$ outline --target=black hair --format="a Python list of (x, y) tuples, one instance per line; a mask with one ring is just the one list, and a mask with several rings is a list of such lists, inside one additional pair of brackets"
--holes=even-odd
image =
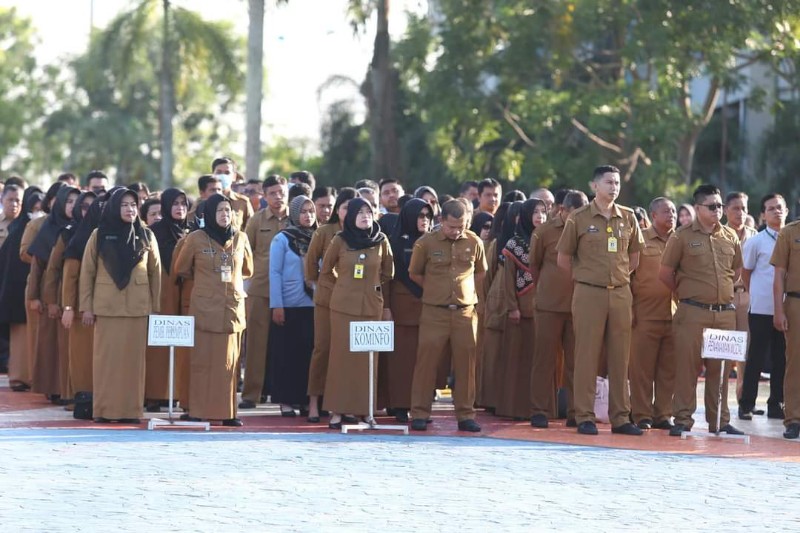
[(5, 180), (5, 186), (9, 186), (14, 185), (19, 187), (22, 189), (26, 189), (26, 184), (24, 180), (18, 176), (11, 176)]
[(338, 209), (345, 202), (349, 201), (355, 198), (359, 198), (360, 196), (359, 192), (354, 188), (348, 187), (344, 187), (340, 189), (335, 202), (332, 213), (327, 223), (339, 223)]
[(562, 207), (568, 210), (576, 209), (587, 205), (589, 201), (586, 195), (583, 191), (577, 190), (569, 190), (566, 194), (562, 203)]
[(503, 202), (509, 202), (522, 201), (524, 202), (527, 198), (523, 192), (519, 190), (513, 190), (506, 193), (503, 197)]
[(201, 193), (205, 191), (211, 183), (219, 183), (219, 180), (212, 175), (203, 175), (198, 178), (198, 189)]
[(387, 178), (383, 179), (379, 182), (378, 191), (381, 192), (384, 185), (386, 185), (394, 183), (400, 186), (402, 186), (398, 179), (391, 178)]
[(459, 194), (463, 194), (469, 190), (471, 188), (478, 188), (478, 182), (473, 180), (469, 180), (462, 183), (459, 189)]
[(785, 206), (786, 204), (786, 200), (781, 194), (777, 193), (769, 193), (762, 197), (760, 205), (761, 207), (760, 212), (765, 214), (766, 208), (766, 203), (773, 199), (778, 199), (783, 200)]
[(744, 202), (745, 206), (748, 202), (749, 198), (747, 194), (743, 192), (739, 191), (734, 191), (727, 194), (724, 201), (725, 206), (728, 206), (733, 200), (740, 199)]
[(314, 189), (311, 197), (312, 201), (316, 201), (317, 199), (326, 197), (331, 196), (335, 197), (337, 193), (335, 188), (331, 187), (323, 186), (319, 186)]
[(294, 184), (289, 190), (288, 195), (288, 202), (301, 195), (308, 197), (312, 196), (312, 191), (309, 185), (303, 182), (299, 182)]
[(228, 157), (220, 157), (214, 159), (211, 165), (211, 173), (216, 169), (216, 167), (222, 164), (228, 164), (236, 166), (236, 162), (232, 159)]
[(379, 191), (379, 185), (374, 180), (368, 179), (361, 179), (356, 182), (354, 186), (355, 189), (370, 188), (376, 191)]
[(87, 183), (93, 179), (98, 179), (96, 178), (104, 179), (108, 179), (107, 175), (102, 171), (98, 170), (91, 170), (87, 175)]
[(270, 187), (277, 185), (283, 186), (287, 185), (287, 180), (282, 176), (277, 174), (273, 174), (267, 176), (263, 183), (262, 188), (265, 190)]
[(704, 184), (699, 186), (694, 190), (693, 195), (693, 200), (695, 204), (702, 204), (705, 199), (710, 196), (717, 195), (721, 194), (720, 190), (716, 186), (709, 184)]
[(311, 172), (304, 170), (300, 171), (294, 172), (290, 175), (290, 181), (296, 180), (309, 186), (310, 190), (314, 190), (316, 186), (316, 180), (314, 176)]
[(496, 188), (501, 187), (501, 184), (496, 180), (492, 178), (486, 178), (478, 183), (478, 191), (480, 196), (486, 188), (492, 188), (492, 189)]
[(620, 170), (616, 167), (611, 165), (601, 165), (594, 168), (593, 173), (592, 180), (595, 181), (601, 178), (607, 173), (615, 173), (620, 174)]

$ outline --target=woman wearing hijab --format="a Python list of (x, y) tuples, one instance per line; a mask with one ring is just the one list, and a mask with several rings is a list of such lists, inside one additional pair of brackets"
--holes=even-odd
[(94, 325), (85, 325), (81, 319), (75, 320), (75, 314), (79, 306), (81, 264), (86, 246), (92, 234), (99, 224), (103, 206), (107, 195), (103, 192), (100, 198), (96, 198), (85, 213), (81, 210), (82, 217), (64, 252), (63, 277), (61, 287), (61, 303), (63, 307), (61, 319), (62, 326), (69, 332), (69, 374), (73, 393), (93, 392), (93, 357)]
[[(28, 249), (31, 260), (31, 268), (28, 287), (28, 296), (32, 309), (39, 313), (39, 319), (34, 356), (32, 391), (43, 393), (55, 403), (64, 405), (69, 395), (69, 390), (62, 387), (68, 382), (67, 376), (61, 376), (65, 373), (61, 365), (61, 352), (67, 350), (66, 336), (62, 332), (59, 338), (59, 319), (51, 316), (44, 304), (43, 290), (44, 286), (44, 277), (51, 254), (61, 233), (71, 223), (72, 209), (80, 193), (76, 187), (63, 186), (58, 191), (50, 213), (44, 220), (38, 233)], [(62, 356), (68, 359), (68, 352)]]
[(354, 188), (345, 187), (340, 190), (334, 205), (332, 214), (328, 222), (317, 229), (312, 238), (304, 262), (306, 282), (315, 285), (314, 296), (314, 347), (309, 369), (308, 385), (309, 407), (308, 422), (317, 424), (320, 420), (319, 399), (324, 393), (327, 374), (331, 340), (330, 299), (334, 284), (332, 279), (321, 279), (319, 274), (323, 258), (335, 235), (342, 230), (349, 202), (360, 195)]
[(159, 254), (154, 235), (144, 225), (138, 216), (138, 198), (135, 192), (125, 189), (120, 189), (113, 192), (104, 207), (98, 227), (92, 234), (86, 246), (81, 264), (80, 285), (80, 310), (83, 314), (82, 321), (85, 325), (95, 325), (93, 349), (93, 410), (95, 423), (107, 423), (114, 420), (123, 423), (138, 424), (142, 415), (144, 399), (145, 357), (148, 328), (148, 315), (159, 312), (161, 271)]
[(411, 391), (417, 348), (419, 318), (422, 308), (422, 288), (409, 278), (408, 269), (411, 255), (414, 245), (418, 238), (430, 231), (433, 226), (433, 207), (426, 201), (418, 198), (414, 198), (405, 203), (399, 214), (399, 221), (390, 239), (394, 263), (394, 279), (387, 284), (386, 303), (391, 312), (395, 325), (395, 348), (393, 352), (381, 354), (379, 368), (379, 386), (380, 404), (387, 406), (387, 412), (392, 412), (398, 422), (408, 422), (408, 411), (411, 406)]
[(190, 420), (221, 420), (224, 426), (241, 426), (242, 422), (237, 417), (236, 387), (238, 362), (242, 333), (245, 328), (245, 304), (244, 279), (251, 277), (253, 269), (253, 256), (246, 234), (232, 227), (233, 213), (230, 200), (220, 194), (214, 194), (205, 200), (203, 207), (204, 228), (191, 233), (184, 239), (173, 268), (177, 276), (194, 281), (189, 312), (195, 317), (195, 343), (191, 353), (190, 405)]
[(69, 224), (62, 229), (51, 252), (45, 273), (42, 288), (42, 298), (49, 318), (56, 321), (58, 334), (60, 379), (62, 400), (73, 398), (73, 390), (70, 380), (69, 355), (70, 337), (69, 330), (57, 325), (61, 323), (62, 315), (62, 291), (64, 260), (64, 254), (67, 244), (75, 234), (78, 226), (83, 217), (96, 198), (96, 194), (90, 191), (80, 194), (69, 212), (70, 218)]
[[(167, 315), (178, 315), (179, 285), (169, 281), (173, 254), (178, 241), (188, 233), (188, 200), (184, 191), (177, 188), (168, 188), (160, 196), (160, 205), (161, 219), (149, 226), (155, 237), (158, 246), (161, 263), (161, 290), (160, 313)], [(148, 347), (146, 353), (145, 397), (148, 412), (158, 412), (162, 403), (169, 401), (169, 349), (165, 347)], [(176, 365), (185, 368), (185, 354), (176, 352)], [(175, 399), (181, 399), (176, 394)]]
[(29, 264), (20, 259), (20, 249), (22, 236), (31, 219), (35, 206), (44, 200), (44, 194), (38, 187), (32, 186), (24, 190), (21, 214), (8, 226), (8, 235), (0, 251), (0, 323), (9, 325), (10, 336), (9, 357), (9, 387), (17, 393), (31, 389), (31, 359), (28, 354), (27, 321), (25, 298), (25, 287), (30, 268)]
[(432, 187), (423, 185), (417, 188), (414, 192), (414, 197), (426, 201), (431, 206), (433, 213), (433, 222), (434, 226), (440, 224), (441, 220), (441, 209), (438, 195)]
[(487, 247), (491, 241), (491, 233), (494, 216), (488, 212), (480, 212), (475, 215), (469, 229), (479, 237), (483, 242), (485, 247)]
[(496, 367), (499, 378), (499, 393), (496, 414), (520, 420), (526, 420), (530, 414), (530, 377), (535, 336), (534, 331), (534, 303), (535, 283), (529, 264), (529, 253), (531, 236), (535, 228), (546, 222), (547, 212), (546, 204), (541, 199), (531, 198), (522, 204), (513, 236), (508, 240), (502, 252), (505, 257), (504, 268), (504, 285), (507, 312), (503, 348)]
[[(394, 266), (392, 254), (388, 241), (375, 220), (372, 207), (363, 198), (355, 198), (349, 202), (342, 231), (334, 237), (324, 257), (320, 275), (320, 283), (334, 283), (330, 301), (331, 331), (331, 342), (329, 363), (325, 387), (324, 408), (331, 411), (330, 429), (341, 429), (343, 415), (366, 415), (369, 411), (369, 402), (375, 403), (375, 398), (369, 398), (369, 381), (368, 358), (365, 354), (351, 353), (349, 349), (349, 330), (351, 322), (362, 321), (391, 320), (391, 313), (385, 305), (381, 286), (393, 278)], [(377, 375), (377, 368), (374, 368), (373, 380)]]
[(270, 247), (270, 306), (272, 310), (272, 320), (269, 339), (269, 348), (272, 382), (270, 387), (272, 403), (280, 403), (281, 415), (287, 417), (297, 416), (293, 406), (298, 406), (301, 411), (307, 410), (308, 401), (307, 397), (309, 368), (314, 346), (314, 313), (313, 292), (305, 282), (303, 263), (308, 251), (316, 225), (316, 207), (309, 197), (301, 195), (294, 198), (289, 204), (289, 225), (272, 240)]

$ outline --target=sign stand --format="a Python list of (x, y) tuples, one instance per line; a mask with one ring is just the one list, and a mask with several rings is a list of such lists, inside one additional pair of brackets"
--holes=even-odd
[(168, 419), (151, 418), (148, 423), (148, 430), (152, 430), (158, 427), (195, 427), (202, 428), (206, 431), (210, 430), (210, 422), (187, 421), (175, 420), (173, 412), (174, 386), (174, 354), (175, 346), (194, 347), (194, 317), (187, 316), (150, 315), (148, 334), (148, 346), (169, 346), (169, 388)]
[[(720, 360), (720, 379), (717, 404), (716, 432), (708, 434), (693, 433), (688, 431), (681, 432), (681, 439), (684, 440), (690, 437), (699, 438), (716, 438), (741, 440), (745, 444), (750, 445), (750, 435), (733, 435), (720, 432), (722, 398), (726, 377), (726, 361), (744, 361), (747, 348), (747, 332), (719, 330), (707, 328), (703, 332), (703, 339), (702, 358)], [(732, 344), (722, 349), (712, 349), (712, 343), (724, 336), (727, 344)]]
[(342, 425), (341, 433), (346, 434), (350, 431), (375, 430), (395, 430), (402, 431), (406, 436), (410, 433), (407, 425), (392, 425), (378, 424), (374, 417), (374, 359), (375, 351), (394, 351), (394, 322), (381, 321), (379, 322), (352, 322), (350, 326), (350, 352), (357, 352), (369, 351), (369, 402), (368, 415), (365, 421), (357, 424)]

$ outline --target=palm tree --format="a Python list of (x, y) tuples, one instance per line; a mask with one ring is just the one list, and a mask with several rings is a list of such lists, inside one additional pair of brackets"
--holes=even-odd
[[(170, 0), (138, 0), (132, 9), (117, 16), (100, 35), (105, 63), (114, 75), (125, 80), (133, 64), (133, 58), (142, 54), (151, 56), (156, 65), (159, 79), (159, 111), (160, 165), (161, 183), (164, 188), (171, 186), (174, 163), (173, 144), (173, 125), (176, 112), (176, 94), (191, 90), (193, 85), (200, 84), (216, 87), (225, 87), (232, 96), (237, 94), (242, 84), (236, 38), (232, 34), (230, 24), (206, 21), (193, 11), (172, 5)], [(153, 55), (152, 37), (155, 33), (159, 35), (160, 54)]]

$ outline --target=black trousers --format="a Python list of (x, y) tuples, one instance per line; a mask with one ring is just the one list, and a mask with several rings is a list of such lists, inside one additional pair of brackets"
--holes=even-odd
[(770, 395), (767, 403), (770, 410), (780, 407), (784, 400), (785, 351), (786, 347), (784, 334), (773, 327), (773, 315), (750, 314), (748, 316), (750, 332), (750, 339), (749, 348), (743, 381), (743, 387), (739, 406), (741, 410), (750, 410), (755, 407), (758, 391), (759, 379), (768, 355), (771, 361), (770, 384)]

